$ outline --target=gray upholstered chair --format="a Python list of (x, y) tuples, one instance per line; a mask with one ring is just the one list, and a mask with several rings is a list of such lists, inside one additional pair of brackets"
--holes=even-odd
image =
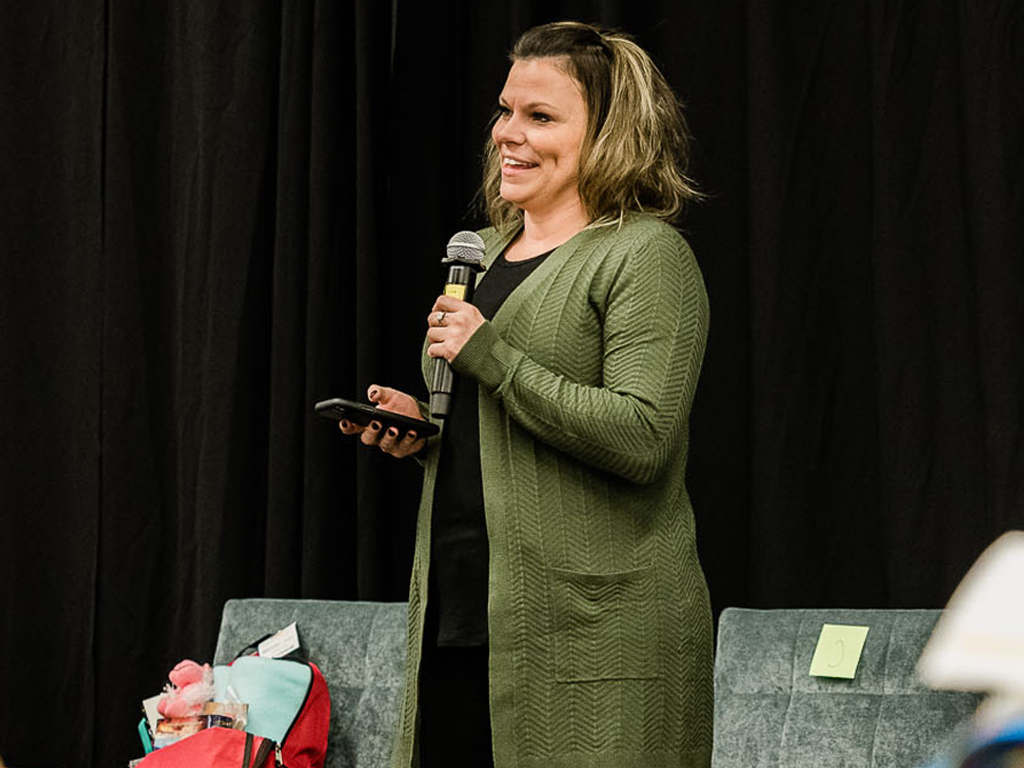
[[(924, 765), (947, 743), (957, 726), (973, 712), (979, 700), (973, 695), (930, 691), (915, 681), (914, 666), (940, 612), (936, 610), (754, 610), (729, 608), (720, 617), (715, 673), (716, 702), (713, 768), (913, 768)], [(326, 677), (331, 691), (332, 713), (327, 768), (385, 768), (404, 674), (406, 604), (386, 603), (253, 599), (230, 601), (225, 606), (214, 662), (225, 663), (252, 641), (296, 621), (305, 646)], [(854, 680), (812, 678), (808, 673), (822, 623), (868, 625), (870, 629)]]
[(386, 603), (297, 600), (248, 599), (227, 601), (224, 609), (214, 659), (217, 664), (227, 663), (250, 643), (295, 621), (305, 648), (326, 679), (331, 695), (331, 729), (325, 768), (379, 768), (387, 765), (404, 675), (406, 625), (406, 604)]
[[(931, 691), (920, 685), (915, 676), (915, 664), (941, 612), (937, 610), (756, 610), (729, 608), (720, 616), (715, 671), (715, 712), (713, 768), (912, 768), (928, 764), (977, 706), (978, 697), (970, 694)], [(826, 679), (808, 675), (823, 623), (869, 626), (867, 638), (854, 680)]]

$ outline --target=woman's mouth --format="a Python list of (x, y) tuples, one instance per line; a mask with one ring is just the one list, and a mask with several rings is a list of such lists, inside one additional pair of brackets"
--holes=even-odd
[(504, 157), (502, 160), (502, 173), (515, 173), (537, 167), (537, 164), (515, 159), (510, 157)]

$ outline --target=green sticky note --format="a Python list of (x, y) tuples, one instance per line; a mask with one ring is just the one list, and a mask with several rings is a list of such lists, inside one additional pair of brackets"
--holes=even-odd
[(868, 626), (858, 626), (823, 624), (817, 646), (812, 660), (809, 674), (812, 676), (850, 679), (854, 678), (864, 644), (869, 630)]

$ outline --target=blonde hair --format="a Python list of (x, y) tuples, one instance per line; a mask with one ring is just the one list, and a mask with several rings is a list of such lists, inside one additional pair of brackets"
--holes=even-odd
[[(587, 127), (580, 154), (577, 186), (591, 226), (620, 222), (628, 211), (646, 212), (670, 222), (677, 217), (687, 201), (702, 197), (694, 182), (686, 175), (690, 138), (679, 100), (647, 53), (627, 35), (576, 22), (558, 22), (531, 28), (518, 39), (509, 56), (511, 61), (551, 59), (580, 85), (587, 110)], [(500, 196), (501, 172), (499, 151), (493, 141), (488, 141), (484, 150), (482, 200), (491, 224), (504, 233), (521, 225), (523, 211)]]

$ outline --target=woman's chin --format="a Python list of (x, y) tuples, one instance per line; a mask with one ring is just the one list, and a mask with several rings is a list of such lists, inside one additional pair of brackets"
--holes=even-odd
[(530, 191), (521, 184), (512, 183), (504, 180), (500, 187), (500, 195), (506, 201), (515, 205), (520, 205), (531, 197)]

